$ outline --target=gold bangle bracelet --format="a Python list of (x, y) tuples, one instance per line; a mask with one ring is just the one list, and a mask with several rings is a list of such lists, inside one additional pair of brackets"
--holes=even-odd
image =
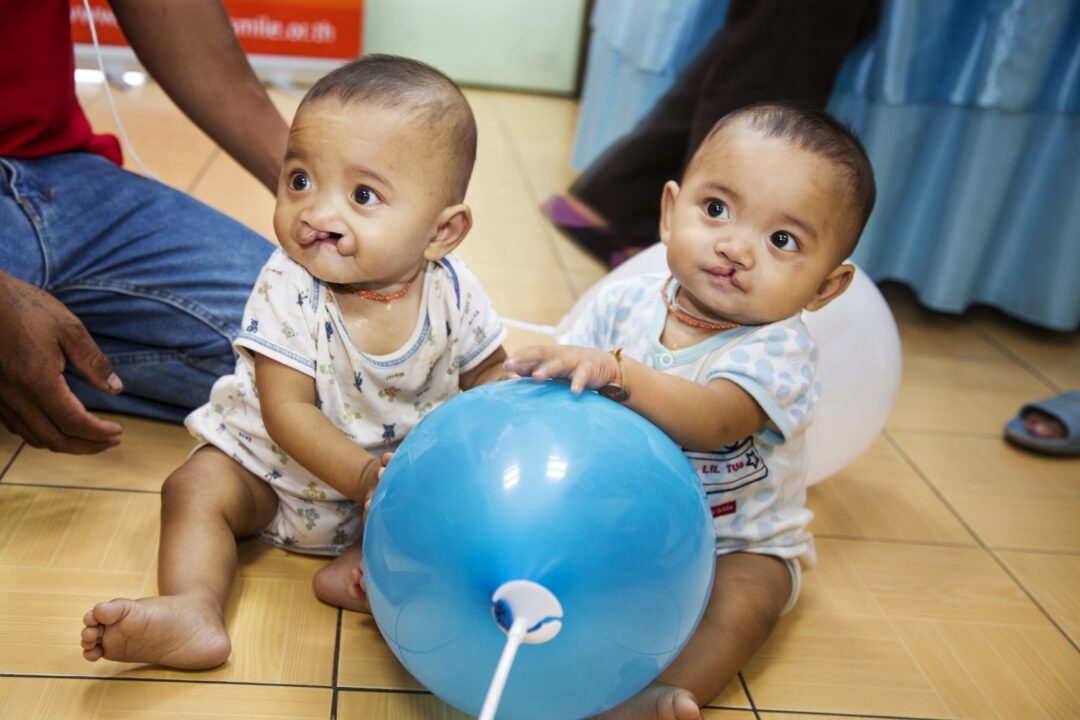
[(608, 351), (617, 360), (619, 371), (619, 376), (616, 381), (608, 384), (598, 389), (597, 392), (601, 395), (614, 401), (622, 403), (627, 401), (630, 396), (626, 380), (626, 369), (621, 347)]

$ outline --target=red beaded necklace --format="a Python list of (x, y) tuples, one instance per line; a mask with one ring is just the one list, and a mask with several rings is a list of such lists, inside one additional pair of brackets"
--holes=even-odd
[(371, 300), (382, 303), (389, 303), (406, 295), (409, 291), (413, 282), (418, 276), (423, 268), (422, 264), (413, 277), (408, 280), (403, 287), (393, 293), (385, 294), (369, 290), (356, 290), (350, 285), (347, 286), (349, 290), (361, 298)]
[(678, 321), (689, 326), (709, 331), (718, 331), (731, 329), (742, 326), (740, 323), (727, 321), (715, 322), (702, 319), (688, 313), (680, 307), (673, 297), (669, 297), (668, 290), (675, 277), (669, 276), (661, 290), (661, 294), (668, 312)]

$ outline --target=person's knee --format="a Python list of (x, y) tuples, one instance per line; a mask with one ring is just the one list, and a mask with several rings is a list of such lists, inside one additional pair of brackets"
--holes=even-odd
[(190, 459), (166, 477), (161, 489), (161, 499), (163, 512), (167, 509), (186, 507), (198, 502), (204, 502), (209, 499), (207, 493), (208, 479), (205, 474), (197, 470)]
[(714, 591), (725, 595), (723, 599), (730, 612), (737, 616), (733, 625), (769, 632), (776, 625), (792, 592), (791, 574), (784, 561), (772, 556), (741, 553), (718, 558), (717, 569), (718, 582)]

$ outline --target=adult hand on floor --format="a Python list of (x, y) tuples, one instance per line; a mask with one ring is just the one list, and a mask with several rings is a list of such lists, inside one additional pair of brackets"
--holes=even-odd
[(111, 365), (80, 320), (58, 300), (47, 292), (0, 271), (0, 390), (0, 420), (7, 429), (25, 439), (30, 445), (73, 454), (88, 454), (100, 452), (120, 443), (121, 426), (102, 420), (88, 411), (70, 389), (62, 373), (68, 364), (92, 386), (106, 393), (115, 394), (122, 390), (122, 383), (113, 372)]

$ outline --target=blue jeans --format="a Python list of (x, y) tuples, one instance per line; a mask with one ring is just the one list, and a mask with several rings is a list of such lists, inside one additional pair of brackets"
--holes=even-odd
[(213, 381), (234, 369), (232, 342), (240, 326), (244, 307), (257, 274), (274, 247), (255, 232), (177, 190), (126, 171), (96, 154), (74, 152), (33, 159), (0, 158), (0, 267), (13, 276), (44, 289), (61, 301), (82, 321), (111, 362), (125, 389), (116, 397), (95, 390), (69, 371), (66, 379), (87, 408), (176, 421), (207, 400)]

